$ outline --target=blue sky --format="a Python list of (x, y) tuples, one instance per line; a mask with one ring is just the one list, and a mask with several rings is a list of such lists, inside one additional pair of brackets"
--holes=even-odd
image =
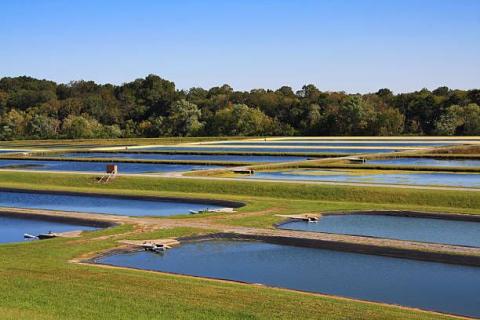
[(16, 0), (12, 1), (0, 1), (0, 76), (28, 75), (63, 82), (82, 79), (105, 83), (121, 83), (154, 73), (175, 82), (178, 88), (202, 87), (206, 88), (227, 83), (240, 91), (260, 87), (276, 89), (284, 84), (299, 89), (303, 84), (312, 83), (322, 90), (343, 90), (349, 92), (370, 92), (386, 87), (398, 92), (412, 91), (425, 87), (431, 89), (444, 85), (454, 88), (480, 88), (480, 0), (247, 0), (115, 0)]

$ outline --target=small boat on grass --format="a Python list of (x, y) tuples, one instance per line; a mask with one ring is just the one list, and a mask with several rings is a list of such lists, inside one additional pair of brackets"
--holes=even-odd
[(211, 210), (210, 212), (207, 208), (206, 210), (189, 210), (190, 214), (201, 214), (211, 212)]
[(55, 238), (59, 236), (57, 234), (50, 231), (48, 233), (44, 233), (36, 235), (34, 235), (26, 233), (24, 234), (24, 238), (27, 239), (36, 239), (41, 240)]
[(209, 208), (202, 210), (189, 210), (190, 214), (194, 214), (211, 213), (231, 213), (235, 212), (233, 208), (229, 208), (211, 209), (207, 209)]
[(319, 218), (317, 217), (308, 217), (307, 220), (308, 223), (317, 223), (319, 220)]
[(52, 232), (48, 232), (48, 233), (39, 234), (37, 237), (41, 240), (46, 239), (56, 238), (58, 236), (57, 234)]
[(145, 251), (149, 251), (157, 253), (162, 253), (171, 248), (171, 247), (167, 245), (162, 243), (158, 244), (154, 243), (144, 243), (143, 245), (142, 243), (142, 247)]

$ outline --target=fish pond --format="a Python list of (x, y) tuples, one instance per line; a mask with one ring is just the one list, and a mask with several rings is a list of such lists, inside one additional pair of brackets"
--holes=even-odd
[(393, 158), (389, 159), (367, 160), (367, 164), (393, 165), (423, 166), (434, 166), (457, 167), (480, 167), (480, 160), (476, 159), (446, 159), (424, 158)]
[(120, 158), (137, 159), (158, 160), (185, 161), (193, 160), (206, 161), (229, 161), (236, 162), (234, 161), (243, 162), (278, 162), (299, 161), (306, 160), (308, 157), (284, 156), (237, 155), (229, 155), (189, 154), (175, 154), (153, 153), (130, 153), (126, 152), (110, 153), (93, 152), (91, 153), (67, 153), (63, 155), (64, 157), (75, 158)]
[(405, 185), (422, 185), (441, 186), (464, 187), (476, 188), (480, 187), (480, 174), (470, 173), (425, 172), (391, 173), (387, 171), (384, 173), (373, 173), (357, 174), (348, 171), (332, 170), (291, 170), (287, 171), (257, 172), (253, 175), (245, 178), (254, 179), (281, 180), (316, 181), (333, 182), (362, 183), (396, 184)]
[(51, 231), (56, 233), (81, 230), (83, 231), (92, 230), (96, 230), (97, 228), (73, 223), (48, 221), (45, 220), (20, 218), (7, 216), (0, 216), (0, 243), (19, 242), (24, 240), (23, 235), (27, 233), (29, 234), (36, 235), (49, 232)]
[(115, 254), (97, 259), (96, 263), (205, 277), (225, 279), (307, 291), (408, 306), (437, 311), (474, 316), (480, 316), (480, 294), (480, 268), (386, 257), (266, 243), (263, 242), (216, 240), (200, 242), (185, 243), (162, 254), (156, 254), (143, 251), (139, 252)]
[(312, 147), (308, 148), (302, 147), (267, 147), (269, 146), (261, 147), (255, 146), (251, 147), (239, 146), (226, 147), (211, 145), (212, 146), (198, 147), (159, 147), (135, 148), (135, 150), (164, 151), (170, 151), (179, 152), (183, 151), (222, 152), (260, 152), (293, 153), (302, 153), (333, 154), (337, 153), (342, 154), (369, 153), (378, 153), (395, 152), (396, 148), (344, 148)]
[(295, 140), (293, 141), (268, 141), (264, 142), (260, 141), (247, 141), (241, 142), (237, 141), (214, 143), (216, 145), (228, 145), (243, 146), (247, 145), (252, 146), (307, 146), (342, 147), (426, 147), (445, 146), (449, 143), (429, 142), (418, 141), (386, 142), (381, 141), (373, 142), (349, 141), (307, 141)]
[(136, 198), (93, 195), (82, 195), (47, 193), (26, 192), (6, 191), (0, 191), (0, 207), (8, 207), (52, 210), (69, 211), (104, 214), (135, 216), (168, 216), (184, 214), (189, 214), (190, 211), (198, 211), (220, 209), (226, 207), (201, 201), (168, 200), (158, 199), (159, 200)]
[(0, 169), (14, 169), (25, 170), (48, 171), (62, 171), (95, 172), (106, 172), (106, 166), (113, 163), (117, 165), (119, 173), (131, 173), (133, 174), (148, 173), (182, 172), (201, 170), (205, 170), (221, 168), (223, 166), (207, 165), (171, 164), (139, 163), (117, 162), (119, 161), (107, 162), (65, 161), (43, 160), (0, 160)]
[(393, 137), (378, 138), (380, 137), (373, 138), (369, 137), (352, 136), (347, 138), (337, 137), (336, 138), (330, 137), (297, 137), (281, 138), (273, 140), (268, 139), (267, 141), (271, 141), (275, 142), (282, 141), (295, 141), (318, 142), (341, 142), (345, 143), (354, 142), (366, 142), (373, 143), (371, 142), (387, 143), (391, 142), (412, 143), (427, 143), (450, 144), (465, 144), (478, 143), (480, 142), (480, 138), (468, 138), (462, 137), (445, 139), (444, 137), (421, 137), (420, 139), (416, 139), (413, 137), (404, 138), (400, 137), (393, 138)]
[(399, 216), (379, 214), (333, 214), (322, 216), (318, 222), (312, 223), (301, 221), (295, 221), (286, 223), (279, 226), (282, 229), (316, 232), (322, 232), (353, 235), (369, 236), (394, 239), (447, 244), (467, 246), (480, 247), (480, 222), (464, 221), (428, 218)]

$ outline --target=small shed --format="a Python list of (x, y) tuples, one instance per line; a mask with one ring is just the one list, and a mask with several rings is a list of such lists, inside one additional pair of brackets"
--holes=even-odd
[(111, 174), (117, 174), (118, 172), (118, 166), (114, 164), (108, 164), (106, 167), (106, 173)]

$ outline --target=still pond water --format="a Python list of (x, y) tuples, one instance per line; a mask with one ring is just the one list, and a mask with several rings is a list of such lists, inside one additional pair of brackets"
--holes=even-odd
[(24, 239), (23, 235), (26, 233), (36, 235), (50, 232), (48, 231), (57, 232), (62, 232), (82, 230), (95, 230), (98, 228), (68, 223), (64, 223), (40, 220), (0, 216), (0, 243), (17, 242), (23, 241)]
[(357, 183), (371, 183), (392, 184), (415, 185), (449, 186), (462, 187), (471, 187), (475, 188), (480, 187), (480, 174), (446, 173), (441, 172), (423, 173), (393, 173), (371, 174), (358, 175), (345, 173), (341, 171), (329, 170), (293, 170), (289, 171), (267, 172), (256, 172), (254, 175), (246, 177), (250, 179), (262, 179), (285, 180), (338, 182)]
[(206, 151), (213, 152), (246, 152), (244, 153), (253, 152), (268, 152), (291, 153), (310, 153), (325, 154), (323, 153), (332, 154), (339, 153), (343, 154), (368, 153), (379, 153), (394, 152), (396, 148), (368, 149), (357, 148), (353, 149), (331, 148), (292, 148), (270, 147), (267, 148), (255, 147), (248, 148), (239, 146), (240, 147), (220, 147), (212, 145), (208, 147), (162, 147), (136, 148), (135, 150), (165, 151), (174, 151), (178, 152), (185, 151), (189, 152), (194, 151), (202, 152)]
[(141, 199), (101, 196), (78, 195), (58, 194), (51, 194), (27, 192), (20, 192), (0, 191), (0, 207), (9, 207), (52, 210), (71, 211), (90, 213), (136, 216), (167, 216), (183, 214), (189, 214), (190, 210), (198, 211), (207, 209), (219, 209), (223, 207), (217, 205), (180, 201), (153, 200), (145, 200)]
[(284, 156), (266, 156), (244, 155), (219, 155), (197, 154), (178, 154), (146, 153), (129, 153), (125, 152), (113, 153), (104, 153), (97, 152), (93, 153), (67, 153), (62, 156), (74, 158), (120, 158), (137, 159), (160, 160), (170, 160), (174, 161), (179, 160), (194, 160), (209, 161), (256, 162), (276, 162), (299, 161), (306, 160), (308, 157)]
[(456, 159), (452, 160), (448, 159), (419, 158), (418, 158), (397, 158), (393, 159), (368, 160), (366, 164), (374, 164), (397, 165), (425, 166), (435, 166), (458, 167), (480, 167), (480, 160), (470, 160), (472, 159), (464, 160)]
[(258, 146), (262, 145), (267, 146), (304, 146), (347, 147), (419, 147), (428, 146), (432, 147), (437, 146), (443, 146), (448, 145), (448, 143), (428, 142), (414, 142), (416, 141), (408, 142), (368, 142), (346, 141), (278, 141), (256, 142), (252, 142), (247, 141), (243, 142), (229, 142), (215, 143), (215, 145), (236, 145), (241, 146), (247, 145)]
[(120, 162), (93, 162), (71, 161), (30, 160), (0, 160), (0, 169), (13, 169), (26, 170), (49, 171), (63, 171), (86, 172), (105, 172), (108, 164), (115, 163), (118, 167), (118, 173), (154, 173), (177, 172), (182, 172), (200, 170), (205, 170), (221, 168), (221, 166), (197, 165), (173, 164), (132, 163)]
[(480, 247), (480, 222), (461, 221), (427, 218), (407, 217), (376, 214), (344, 214), (342, 215), (324, 215), (317, 223), (310, 223), (301, 221), (289, 222), (280, 226), (281, 229), (297, 230), (304, 231), (369, 236), (384, 238), (458, 245)]
[(197, 276), (226, 279), (342, 296), (421, 308), (480, 317), (480, 268), (359, 254), (247, 241), (225, 241), (219, 240), (184, 244), (161, 255), (145, 252), (124, 253), (100, 258), (96, 262), (112, 265), (185, 274)]

